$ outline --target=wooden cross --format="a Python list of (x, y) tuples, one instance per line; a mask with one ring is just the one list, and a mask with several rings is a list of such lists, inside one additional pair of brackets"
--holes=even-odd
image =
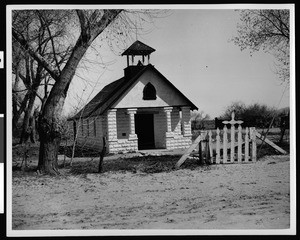
[(234, 153), (235, 137), (235, 126), (233, 125), (238, 124), (239, 124), (239, 126), (244, 122), (240, 120), (237, 120), (233, 119), (235, 118), (235, 112), (233, 111), (231, 115), (232, 119), (229, 121), (222, 121), (223, 124), (231, 124), (231, 146), (230, 157), (230, 161), (233, 162), (234, 160)]
[(233, 111), (231, 115), (231, 118), (233, 118), (229, 121), (222, 121), (223, 124), (231, 124), (231, 126), (234, 126), (235, 124), (239, 124), (239, 125), (243, 123), (243, 121), (239, 120), (237, 120), (233, 119), (235, 118), (235, 112)]

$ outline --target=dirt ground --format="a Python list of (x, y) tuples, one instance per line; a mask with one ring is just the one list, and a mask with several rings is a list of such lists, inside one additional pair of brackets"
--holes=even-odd
[(206, 166), (155, 173), (120, 171), (115, 172), (107, 171), (103, 173), (67, 174), (67, 169), (64, 176), (53, 177), (31, 174), (13, 174), (12, 219), (13, 230), (82, 229), (285, 229), (290, 227), (290, 160), (288, 155), (284, 156), (275, 155), (261, 158), (258, 162), (254, 163), (215, 165)]

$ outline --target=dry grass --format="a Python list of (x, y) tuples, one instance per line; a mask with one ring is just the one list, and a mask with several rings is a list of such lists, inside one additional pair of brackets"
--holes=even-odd
[[(174, 167), (180, 156), (172, 155), (165, 155), (163, 156), (154, 156), (136, 157), (124, 159), (122, 158), (111, 160), (104, 160), (103, 169), (103, 173), (108, 172), (120, 172), (143, 173), (155, 173), (175, 171)], [(69, 173), (74, 174), (96, 173), (98, 169), (98, 161), (86, 162), (81, 162), (74, 162), (72, 166), (67, 166), (69, 169)], [(182, 166), (182, 168), (193, 169), (200, 167), (196, 159), (188, 159)]]
[[(151, 156), (139, 156), (127, 158), (126, 154), (122, 155), (122, 157), (111, 159), (104, 158), (103, 168), (103, 172), (120, 172), (143, 173), (157, 173), (175, 171), (174, 166), (181, 156), (177, 155)], [(99, 151), (83, 147), (77, 146), (75, 150), (75, 159), (71, 167), (68, 161), (67, 162), (59, 161), (59, 167), (64, 173), (74, 175), (92, 173), (97, 173), (99, 161)], [(18, 171), (20, 175), (22, 171), (30, 172), (34, 172), (37, 166), (39, 146), (38, 144), (24, 144), (13, 146), (13, 172)], [(263, 144), (261, 148), (261, 141), (257, 140), (257, 154), (258, 160), (262, 159), (265, 156), (278, 154), (278, 152), (267, 144)], [(288, 152), (289, 152), (289, 141), (284, 140), (282, 144), (278, 143), (280, 132), (278, 129), (273, 129), (267, 137), (271, 139), (282, 148)], [(205, 167), (199, 165), (199, 161), (195, 158), (193, 159), (189, 159), (180, 167), (188, 169), (205, 168)], [(64, 154), (69, 157), (71, 157), (72, 150), (71, 146), (66, 147), (62, 145), (58, 154)], [(25, 161), (25, 157), (27, 161), (27, 167), (24, 169)], [(77, 161), (78, 158), (83, 158), (85, 160)]]

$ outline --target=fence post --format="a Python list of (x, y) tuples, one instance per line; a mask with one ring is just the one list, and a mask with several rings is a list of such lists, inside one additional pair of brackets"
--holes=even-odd
[(242, 129), (241, 125), (239, 125), (238, 130), (238, 162), (241, 162), (242, 160)]
[(234, 152), (235, 148), (234, 150), (235, 140), (235, 127), (233, 123), (231, 126), (231, 139), (230, 137), (231, 141), (231, 145), (230, 150), (231, 148), (230, 153), (230, 160), (233, 164), (234, 160)]
[(256, 131), (254, 127), (251, 127), (250, 130), (250, 135), (252, 146), (251, 152), (251, 156), (252, 162), (256, 162), (256, 153), (257, 149), (256, 144)]
[(198, 148), (199, 147), (198, 151), (199, 155), (199, 164), (202, 165), (204, 164), (203, 160), (202, 151), (202, 140), (201, 142), (200, 140), (199, 144)]
[(205, 163), (207, 164), (211, 164), (211, 157), (209, 147), (210, 147), (209, 144), (209, 136), (207, 133), (205, 140)]
[(216, 133), (217, 133), (216, 138), (216, 164), (219, 164), (220, 162), (220, 132), (219, 128), (217, 128)]
[(214, 163), (213, 154), (212, 139), (212, 132), (211, 129), (208, 133), (209, 138), (208, 142), (209, 140), (208, 145), (209, 143), (209, 150), (210, 154), (211, 164), (213, 164)]
[(248, 127), (246, 127), (245, 138), (245, 162), (248, 162), (249, 160), (249, 131)]
[(226, 163), (227, 161), (227, 146), (228, 142), (227, 137), (227, 129), (226, 125), (224, 125), (223, 132), (223, 163)]

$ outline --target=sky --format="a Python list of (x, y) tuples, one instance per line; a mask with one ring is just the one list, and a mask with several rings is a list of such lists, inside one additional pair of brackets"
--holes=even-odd
[[(203, 112), (209, 115), (212, 119), (221, 115), (232, 102), (241, 101), (247, 104), (258, 103), (265, 104), (271, 107), (280, 108), (289, 106), (290, 97), (288, 88), (281, 83), (274, 71), (274, 60), (272, 56), (263, 52), (256, 52), (251, 56), (248, 50), (241, 51), (230, 39), (236, 35), (236, 27), (239, 20), (239, 15), (237, 11), (221, 9), (214, 10), (208, 9), (173, 9), (168, 16), (155, 20), (152, 30), (147, 34), (139, 35), (137, 39), (157, 50), (152, 53), (150, 62), (170, 81)], [(87, 55), (85, 59), (94, 59), (97, 63), (97, 58), (110, 63), (105, 69), (94, 64), (88, 67), (89, 63), (85, 63), (86, 70), (77, 74), (72, 83), (65, 105), (66, 114), (72, 112), (74, 108), (82, 105), (92, 99), (105, 85), (122, 77), (123, 70), (126, 66), (126, 58), (114, 53), (102, 46), (98, 48), (96, 43)], [(89, 79), (88, 83), (83, 83), (82, 79)], [(95, 58), (95, 48), (97, 53)], [(79, 104), (77, 99), (81, 99)]]

